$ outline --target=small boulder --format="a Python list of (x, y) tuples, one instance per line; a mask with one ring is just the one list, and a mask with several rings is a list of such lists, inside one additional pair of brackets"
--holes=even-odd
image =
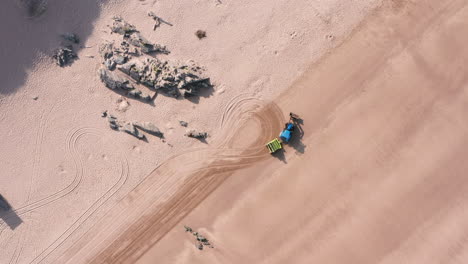
[(116, 62), (111, 58), (107, 59), (106, 59), (104, 63), (104, 65), (107, 69), (111, 70), (111, 71), (115, 69), (116, 65)]
[(98, 71), (101, 80), (105, 85), (107, 87), (111, 89), (115, 89), (132, 90), (134, 89), (133, 85), (126, 79), (119, 76), (114, 72), (112, 72), (104, 68), (100, 68)]
[(73, 60), (77, 58), (77, 56), (72, 47), (70, 46), (66, 46), (68, 47), (63, 47), (56, 50), (53, 55), (52, 57), (56, 60), (56, 64), (60, 66), (60, 67), (64, 67), (66, 65), (70, 64)]
[(141, 140), (145, 138), (145, 135), (138, 130), (131, 122), (128, 122), (122, 127), (123, 131)]
[(184, 127), (187, 127), (188, 125), (188, 123), (184, 121), (179, 121), (180, 125)]
[(133, 125), (138, 128), (148, 133), (161, 138), (163, 137), (163, 134), (153, 123), (149, 122), (133, 122)]
[(112, 27), (111, 25), (111, 30), (113, 33), (117, 33), (123, 35), (135, 32), (138, 32), (135, 27), (124, 20), (121, 17), (117, 16), (115, 17), (113, 17), (114, 22), (113, 23)]
[(195, 130), (189, 130), (185, 135), (185, 136), (198, 139), (206, 139), (208, 137), (208, 133), (204, 132), (198, 132)]

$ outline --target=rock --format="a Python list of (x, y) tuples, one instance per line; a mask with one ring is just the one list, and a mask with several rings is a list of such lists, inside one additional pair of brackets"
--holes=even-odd
[(195, 33), (195, 34), (198, 38), (199, 39), (205, 38), (206, 36), (206, 31), (201, 30), (197, 30)]
[(180, 125), (184, 127), (187, 127), (188, 125), (188, 123), (184, 121), (179, 121)]
[(120, 112), (126, 112), (130, 105), (126, 99), (122, 97), (120, 97), (117, 101), (117, 105), (116, 110)]
[(149, 122), (133, 122), (134, 126), (148, 133), (161, 138), (163, 137), (163, 134), (153, 123)]
[(56, 64), (60, 66), (61, 67), (65, 67), (63, 66), (67, 65), (77, 58), (77, 56), (72, 47), (70, 46), (66, 46), (68, 47), (64, 47), (57, 49), (52, 57), (56, 60)]
[(197, 247), (199, 250), (203, 250), (203, 244), (201, 243), (199, 243)]
[(112, 72), (104, 68), (100, 68), (98, 71), (101, 80), (108, 88), (113, 89), (133, 90), (134, 88), (132, 84), (127, 80), (126, 79), (119, 76), (114, 72)]
[(125, 56), (117, 55), (119, 56), (115, 56), (114, 61), (117, 64), (122, 65), (127, 61), (127, 57)]
[(123, 131), (133, 136), (134, 136), (139, 139), (144, 139), (145, 137), (145, 135), (140, 132), (131, 122), (128, 122), (122, 127)]
[(196, 237), (198, 241), (203, 242), (208, 242), (208, 240), (204, 237), (201, 235), (197, 235), (197, 237)]
[(113, 33), (117, 33), (122, 35), (127, 34), (133, 33), (134, 32), (138, 32), (135, 27), (124, 20), (121, 17), (117, 16), (115, 17), (113, 17), (114, 22), (113, 23), (112, 27), (111, 25), (111, 30)]
[(112, 115), (109, 115), (108, 118), (108, 120), (110, 128), (114, 130), (118, 130), (119, 128), (119, 126), (117, 122), (117, 118)]
[(72, 33), (65, 33), (61, 35), (62, 38), (72, 43), (77, 44), (79, 43), (79, 39), (76, 34)]
[(184, 135), (188, 137), (200, 139), (204, 139), (208, 137), (208, 134), (205, 132), (198, 132), (195, 130), (190, 130)]
[(111, 71), (115, 69), (116, 64), (114, 60), (111, 58), (107, 59), (106, 59), (104, 63), (105, 67), (110, 70), (111, 70)]
[(189, 226), (184, 226), (185, 230), (185, 232), (193, 232), (192, 228), (188, 227)]
[(99, 53), (104, 60), (111, 58), (113, 55), (113, 43), (107, 42), (105, 43), (100, 45), (99, 48)]
[(135, 65), (135, 63), (133, 62), (128, 62), (118, 67), (118, 71), (119, 70), (128, 75), (130, 75), (131, 70)]
[(101, 117), (107, 117), (108, 111), (106, 110), (101, 113)]
[(32, 99), (36, 101), (36, 99), (37, 101), (39, 97), (37, 96), (33, 97)]
[(150, 11), (149, 13), (148, 11), (148, 16), (150, 16), (155, 22), (153, 29), (153, 30), (157, 30), (155, 29), (158, 28), (161, 24), (161, 19), (157, 16), (156, 15), (154, 12)]
[(130, 34), (128, 38), (128, 42), (132, 45), (136, 47), (139, 47), (142, 52), (145, 53), (153, 53), (157, 52), (159, 53), (168, 54), (169, 52), (166, 48), (166, 47), (161, 45), (152, 43), (145, 38), (138, 32), (133, 32), (135, 33)]

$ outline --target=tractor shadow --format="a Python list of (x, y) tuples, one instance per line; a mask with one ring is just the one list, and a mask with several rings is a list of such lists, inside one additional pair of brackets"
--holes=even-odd
[(12, 208), (8, 201), (1, 195), (0, 196), (0, 218), (13, 230), (17, 228), (23, 221), (22, 220), (16, 213)]
[(304, 132), (302, 126), (304, 123), (303, 119), (299, 118), (296, 118), (294, 122), (295, 128), (295, 130), (292, 138), (288, 145), (294, 148), (297, 154), (302, 154), (304, 153), (307, 146), (302, 142), (303, 136), (304, 136)]

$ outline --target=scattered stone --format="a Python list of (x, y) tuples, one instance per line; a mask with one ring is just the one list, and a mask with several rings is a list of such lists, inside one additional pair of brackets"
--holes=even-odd
[(106, 110), (101, 113), (101, 117), (107, 117), (108, 111)]
[(31, 99), (35, 100), (39, 100), (37, 99), (40, 97), (36, 96)]
[(75, 52), (73, 50), (72, 46), (66, 46), (68, 47), (64, 47), (57, 49), (52, 57), (56, 60), (56, 64), (60, 66), (61, 67), (65, 67), (63, 66), (67, 65), (77, 58), (77, 56)]
[(106, 59), (104, 63), (105, 67), (110, 70), (111, 70), (111, 71), (115, 69), (116, 65), (116, 63), (111, 57), (110, 59)]
[(119, 16), (112, 17), (114, 21), (112, 27), (111, 25), (111, 30), (113, 33), (117, 33), (122, 35), (129, 34), (134, 32), (138, 32), (135, 27), (124, 20)]
[(113, 55), (113, 43), (107, 42), (105, 43), (100, 45), (99, 48), (99, 53), (104, 60), (111, 58)]
[(133, 125), (138, 128), (148, 133), (161, 138), (163, 137), (163, 134), (153, 123), (149, 122), (133, 122)]
[(128, 38), (126, 38), (130, 44), (134, 46), (139, 48), (142, 52), (147, 54), (152, 53), (159, 53), (168, 54), (169, 52), (166, 48), (166, 47), (161, 45), (152, 43), (141, 35), (139, 32), (135, 32), (131, 34), (130, 34)]
[(157, 16), (156, 15), (154, 12), (150, 11), (149, 13), (148, 11), (148, 16), (150, 16), (155, 22), (153, 29), (153, 30), (157, 30), (155, 29), (158, 28), (161, 24), (161, 19)]
[(188, 123), (184, 121), (179, 121), (180, 125), (184, 127), (187, 127), (188, 125)]
[(130, 106), (128, 102), (125, 98), (121, 97), (117, 100), (117, 106), (116, 110), (120, 112), (125, 112), (129, 107)]
[(134, 123), (128, 122), (122, 127), (123, 131), (131, 135), (136, 137), (136, 138), (140, 139), (140, 140), (145, 138), (145, 135), (140, 132), (133, 124)]
[(201, 30), (197, 30), (195, 33), (195, 35), (199, 38), (197, 39), (202, 39), (206, 37), (206, 31)]
[(199, 250), (203, 250), (203, 244), (201, 243), (199, 243), (197, 247)]
[(185, 136), (198, 139), (206, 139), (208, 137), (208, 133), (204, 132), (198, 132), (195, 130), (189, 130), (185, 135)]
[(71, 42), (72, 43), (77, 44), (79, 43), (79, 39), (76, 34), (72, 33), (65, 33), (60, 36), (67, 41)]
[(111, 129), (115, 130), (119, 130), (119, 123), (118, 125), (117, 118), (115, 116), (111, 115), (109, 115), (108, 118), (109, 125)]
[(119, 76), (115, 73), (108, 70), (104, 68), (100, 68), (98, 71), (101, 80), (105, 85), (107, 87), (111, 89), (115, 89), (132, 90), (134, 89), (133, 85), (127, 80)]
[(114, 59), (113, 59), (115, 63), (121, 65), (125, 63), (127, 59), (127, 57), (125, 56), (117, 55), (117, 57), (116, 55)]

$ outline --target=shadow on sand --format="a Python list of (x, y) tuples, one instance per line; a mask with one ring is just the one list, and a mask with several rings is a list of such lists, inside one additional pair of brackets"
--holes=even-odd
[(23, 222), (19, 216), (13, 211), (11, 206), (7, 200), (1, 195), (0, 196), (0, 218), (13, 230), (16, 228)]
[[(35, 61), (41, 56), (51, 56), (54, 50), (60, 47), (62, 41), (60, 34), (71, 32), (77, 34), (80, 39), (80, 44), (75, 46), (75, 51), (78, 52), (83, 46), (93, 29), (93, 23), (99, 15), (101, 10), (101, 5), (107, 2), (106, 0), (58, 0), (39, 1), (48, 3), (47, 4), (44, 12), (36, 17), (30, 17), (31, 10), (24, 6), (24, 2), (39, 2), (36, 0), (13, 0), (9, 1), (2, 1), (0, 8), (0, 34), (2, 37), (2, 41), (0, 49), (0, 78), (2, 82), (0, 89), (0, 94), (8, 94), (13, 93), (26, 82), (28, 72), (31, 70)], [(51, 59), (51, 67), (57, 67), (58, 73), (60, 72), (60, 67), (53, 64)], [(27, 89), (34, 89), (32, 86)]]
[(292, 138), (291, 139), (288, 144), (284, 143), (283, 144), (283, 149), (279, 150), (271, 155), (286, 164), (287, 163), (285, 155), (286, 151), (287, 153), (287, 147), (285, 146), (289, 146), (291, 147), (295, 150), (296, 154), (302, 154), (305, 152), (306, 146), (302, 141), (303, 135), (304, 137), (304, 132), (302, 126), (304, 123), (303, 119), (296, 117), (292, 122), (294, 123), (295, 127)]
[(303, 154), (305, 151), (306, 146), (302, 141), (303, 135), (304, 137), (304, 132), (302, 126), (304, 123), (303, 119), (299, 118), (296, 118), (294, 122), (295, 126), (295, 130), (294, 131), (293, 136), (288, 144), (289, 146), (293, 147), (296, 151), (297, 154)]

